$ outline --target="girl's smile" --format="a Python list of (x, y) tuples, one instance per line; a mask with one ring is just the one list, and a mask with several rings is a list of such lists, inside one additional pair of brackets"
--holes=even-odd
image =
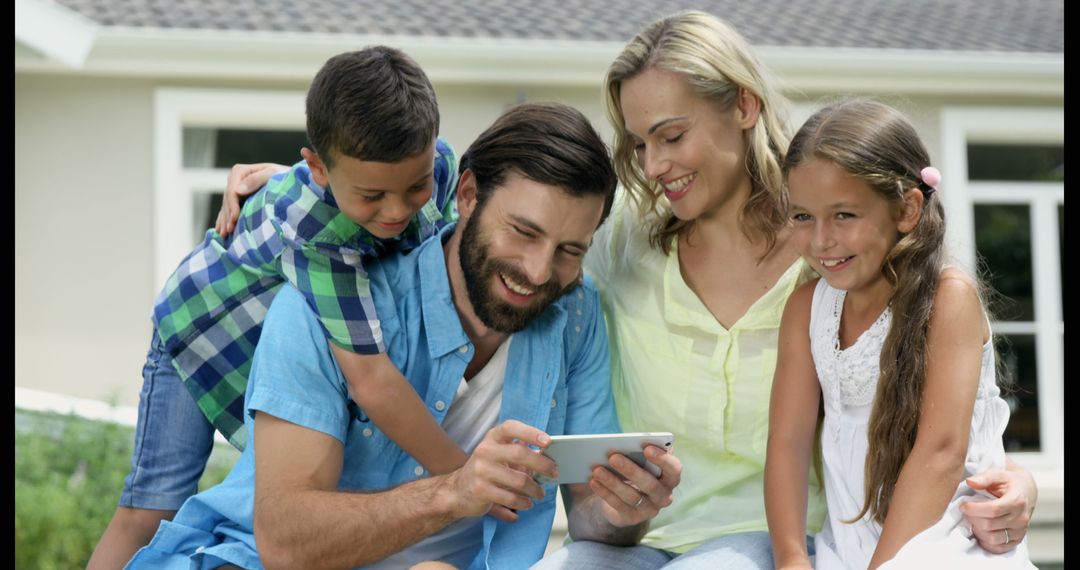
[(883, 264), (903, 233), (910, 230), (914, 224), (902, 219), (886, 199), (876, 193), (863, 181), (847, 173), (831, 161), (816, 159), (796, 166), (789, 174), (790, 210), (796, 246), (805, 259), (834, 287), (857, 295), (870, 291), (886, 291), (881, 286), (889, 287), (882, 273)]

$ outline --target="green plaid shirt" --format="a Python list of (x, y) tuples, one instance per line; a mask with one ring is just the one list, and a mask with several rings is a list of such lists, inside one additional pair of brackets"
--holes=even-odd
[(416, 214), (402, 235), (386, 241), (375, 237), (340, 212), (330, 192), (314, 183), (306, 163), (300, 162), (283, 175), (276, 176), (244, 204), (235, 232), (226, 239), (209, 229), (202, 243), (181, 262), (155, 301), (153, 320), (160, 338), (189, 390), (208, 419), (239, 449), (245, 445), (243, 400), (252, 359), (271, 300), (284, 282), (290, 283), (303, 294), (329, 339), (344, 349), (363, 354), (385, 352), (381, 329), (371, 298), (363, 261), (393, 251), (410, 251), (457, 217), (456, 200), (457, 167), (455, 154), (446, 142), (439, 138), (434, 159), (435, 188), (430, 201)]

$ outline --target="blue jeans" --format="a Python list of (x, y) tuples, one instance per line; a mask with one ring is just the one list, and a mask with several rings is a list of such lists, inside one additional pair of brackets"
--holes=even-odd
[[(659, 568), (675, 570), (707, 569), (770, 570), (774, 568), (771, 542), (768, 532), (760, 531), (729, 535), (711, 540), (682, 555), (645, 546), (619, 547), (588, 541), (575, 542), (550, 554), (533, 566), (533, 570), (549, 570), (575, 568), (623, 570), (651, 570)], [(810, 556), (814, 553), (812, 537), (807, 538)]]
[(143, 373), (144, 380), (140, 398), (131, 470), (126, 478), (119, 505), (123, 507), (162, 510), (178, 510), (182, 503), (197, 491), (197, 485), (213, 447), (214, 429), (183, 384), (155, 329)]

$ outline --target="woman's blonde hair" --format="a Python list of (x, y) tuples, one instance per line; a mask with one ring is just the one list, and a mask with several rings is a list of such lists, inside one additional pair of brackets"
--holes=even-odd
[(789, 141), (785, 100), (772, 86), (765, 70), (757, 60), (748, 43), (732, 28), (717, 17), (701, 12), (685, 12), (666, 17), (649, 25), (632, 40), (610, 66), (605, 79), (604, 92), (605, 111), (615, 131), (614, 162), (616, 172), (643, 216), (658, 214), (649, 228), (651, 243), (666, 253), (670, 252), (672, 239), (689, 226), (691, 221), (679, 220), (672, 213), (669, 205), (659, 200), (663, 190), (656, 181), (646, 179), (635, 153), (635, 144), (626, 129), (620, 100), (622, 83), (648, 69), (657, 68), (681, 74), (698, 95), (714, 102), (725, 112), (737, 104), (741, 90), (754, 95), (762, 105), (756, 125), (748, 130), (749, 136), (746, 166), (752, 182), (751, 195), (740, 211), (740, 229), (750, 238), (764, 237), (768, 251), (775, 245), (777, 232), (787, 223), (779, 201), (782, 182), (781, 164)]

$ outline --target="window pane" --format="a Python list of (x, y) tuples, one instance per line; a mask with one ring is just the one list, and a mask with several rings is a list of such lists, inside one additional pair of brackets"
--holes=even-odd
[(218, 129), (216, 133), (216, 141), (213, 166), (217, 168), (227, 168), (239, 163), (274, 162), (290, 165), (301, 160), (300, 149), (308, 144), (305, 132), (297, 131), (250, 130), (232, 129)]
[(980, 181), (1029, 181), (1064, 182), (1064, 147), (1060, 145), (975, 144), (968, 144), (968, 179)]
[(994, 340), (1000, 362), (998, 383), (1002, 390), (1002, 396), (1010, 406), (1011, 417), (1003, 439), (1006, 450), (1011, 452), (1022, 451), (1040, 451), (1040, 442), (1035, 335), (997, 335)]
[(223, 200), (223, 192), (216, 192), (212, 193), (197, 193), (193, 195), (193, 245), (201, 243), (207, 230), (213, 226), (215, 222)]
[(985, 265), (988, 281), (997, 294), (992, 296), (990, 310), (996, 320), (1035, 321), (1033, 291), (1030, 207), (1025, 205), (976, 205), (974, 209), (975, 219), (976, 249)]

